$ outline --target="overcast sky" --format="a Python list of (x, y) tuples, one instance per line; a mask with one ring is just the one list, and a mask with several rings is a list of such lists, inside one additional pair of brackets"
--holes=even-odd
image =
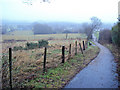
[(95, 16), (101, 19), (102, 22), (111, 22), (113, 23), (117, 21), (118, 13), (118, 1), (120, 0), (52, 0), (52, 2), (50, 3), (40, 3), (40, 0), (34, 0), (32, 1), (32, 5), (29, 5), (22, 2), (26, 0), (0, 0), (0, 8), (2, 11), (2, 19), (12, 20), (16, 20), (37, 21), (43, 20), (48, 21), (65, 21), (82, 22), (86, 22), (90, 20), (90, 17)]

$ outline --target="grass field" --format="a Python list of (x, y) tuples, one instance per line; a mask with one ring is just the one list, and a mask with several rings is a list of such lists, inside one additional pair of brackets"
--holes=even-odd
[[(37, 35), (33, 35), (33, 32), (31, 31), (15, 31), (13, 32), (12, 32), (8, 35), (2, 35), (2, 40), (4, 40), (2, 41), (11, 39), (18, 40), (30, 40), (28, 41), (34, 40), (47, 39), (51, 39), (49, 40), (54, 39), (66, 39), (66, 34), (45, 34)], [(81, 34), (78, 33), (74, 34), (68, 34), (68, 39), (82, 38), (86, 38), (86, 35), (85, 34)]]
[[(18, 40), (30, 40), (28, 41), (33, 40), (47, 39), (65, 39), (66, 38), (66, 34), (45, 34), (41, 35), (2, 35), (2, 40), (7, 40), (11, 39)], [(82, 38), (86, 38), (86, 35), (80, 34), (68, 34), (68, 39)]]
[[(13, 48), (15, 46), (22, 46), (24, 47), (27, 42), (37, 42), (39, 40), (44, 39), (48, 40), (49, 44), (48, 45), (49, 47), (47, 49), (47, 66), (46, 64), (47, 72), (50, 69), (59, 67), (60, 63), (61, 65), (61, 59), (62, 47), (64, 44), (65, 48), (65, 61), (69, 60), (68, 59), (69, 53), (68, 54), (69, 48), (70, 43), (72, 46), (72, 52), (71, 57), (74, 57), (75, 53), (75, 41), (79, 42), (77, 43), (78, 53), (82, 52), (79, 49), (79, 43), (83, 44), (82, 43), (82, 41), (86, 41), (86, 36), (82, 34), (68, 34), (68, 39), (64, 39), (66, 38), (66, 35), (64, 34), (45, 34), (47, 35), (24, 35), (18, 36), (20, 35), (3, 35), (3, 40), (8, 40), (12, 39), (17, 40), (25, 40), (27, 41), (19, 42), (12, 42), (2, 43), (3, 47), (3, 59), (2, 57), (3, 65), (3, 72), (4, 79), (3, 81), (6, 87), (9, 83), (7, 83), (8, 79), (9, 79), (8, 68), (8, 49), (9, 47)], [(21, 84), (26, 83), (27, 85), (29, 84), (28, 81), (30, 80), (31, 83), (30, 77), (32, 80), (34, 76), (35, 77), (41, 75), (41, 77), (45, 77), (43, 76), (42, 75), (43, 65), (44, 51), (44, 47), (42, 48), (33, 49), (29, 50), (25, 50), (13, 51), (12, 59), (13, 65), (12, 64), (13, 85), (14, 87), (17, 86), (19, 87)], [(39, 82), (42, 83), (42, 81)], [(40, 86), (43, 87), (45, 86)], [(29, 38), (27, 37), (29, 36)]]
[[(82, 55), (78, 45), (78, 54), (79, 55), (75, 56), (75, 45), (74, 43), (70, 43), (72, 44), (72, 53), (71, 58), (72, 59), (68, 60), (68, 42), (66, 42), (65, 57), (65, 64), (61, 64), (62, 59), (61, 58), (61, 45), (56, 44), (55, 46), (51, 46), (51, 47), (47, 49), (47, 61), (46, 66), (47, 72), (43, 74), (43, 61), (44, 55), (43, 57), (44, 49), (44, 48), (30, 50), (14, 51), (13, 53), (12, 60), (13, 64), (12, 68), (13, 82), (13, 87), (20, 87), (45, 88), (45, 87), (50, 88), (60, 88), (64, 86), (75, 74), (76, 73), (87, 65), (91, 60), (92, 59), (96, 56), (99, 51), (99, 49), (95, 46), (90, 46), (84, 51), (84, 55)], [(7, 73), (7, 69), (6, 72), (2, 75), (7, 75), (5, 79), (4, 78), (4, 82), (7, 82), (9, 78), (9, 74), (4, 74)], [(8, 62), (8, 58), (6, 57), (4, 57), (5, 63), (5, 61)], [(9, 84), (5, 83), (6, 88)], [(4, 64), (7, 66), (7, 63)]]
[[(25, 34), (29, 31), (16, 31), (15, 30), (14, 35), (2, 35), (2, 41), (7, 40), (13, 40), (11, 39), (16, 40), (25, 40), (27, 41), (19, 42), (6, 43), (2, 43), (3, 48), (2, 46), (3, 51), (2, 49), (3, 52), (10, 47), (14, 48), (12, 47), (17, 46), (25, 46), (25, 43), (28, 42), (37, 42), (37, 41), (42, 39), (47, 40), (49, 41), (49, 45), (56, 45), (54, 44), (64, 45), (66, 42), (69, 43), (73, 42), (78, 39), (81, 39), (81, 41), (86, 39), (86, 35), (84, 34), (68, 34), (68, 37), (66, 41), (65, 37), (66, 39), (66, 34), (47, 34), (37, 35), (27, 34), (29, 35)], [(32, 33), (31, 31), (30, 33)]]

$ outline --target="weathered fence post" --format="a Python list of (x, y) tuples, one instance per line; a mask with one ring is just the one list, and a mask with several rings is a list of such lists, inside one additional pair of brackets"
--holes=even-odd
[(45, 46), (44, 57), (44, 61), (43, 68), (43, 72), (47, 71), (46, 70), (46, 56), (47, 48)]
[(86, 41), (86, 48), (88, 48), (88, 41)]
[(83, 40), (83, 50), (85, 50), (85, 44)]
[(69, 50), (69, 54), (68, 59), (72, 58), (71, 57), (71, 45), (70, 43)]
[(62, 63), (64, 63), (65, 57), (65, 46), (62, 46)]
[(77, 40), (75, 43), (75, 55), (77, 55)]
[(10, 81), (9, 80), (10, 89), (12, 90), (12, 50), (13, 49), (9, 48), (9, 69), (10, 77), (9, 75)]
[(79, 43), (80, 48), (82, 55), (83, 53), (83, 49), (82, 51), (81, 43)]

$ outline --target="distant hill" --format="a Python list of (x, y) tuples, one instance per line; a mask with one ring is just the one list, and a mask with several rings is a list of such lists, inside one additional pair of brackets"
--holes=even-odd
[(8, 35), (33, 35), (33, 31), (31, 30), (23, 30), (25, 31), (15, 30), (17, 31), (9, 32)]

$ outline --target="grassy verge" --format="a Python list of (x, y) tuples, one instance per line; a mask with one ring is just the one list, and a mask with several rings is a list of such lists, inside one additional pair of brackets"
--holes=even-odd
[[(109, 48), (109, 49), (113, 54), (115, 58), (115, 62), (117, 63), (117, 69), (119, 84), (120, 82), (120, 48), (112, 44), (105, 44), (106, 47)], [(119, 87), (120, 89), (120, 84)]]
[(96, 46), (91, 46), (84, 51), (84, 55), (83, 55), (80, 53), (75, 56), (69, 60), (67, 60), (64, 64), (60, 64), (58, 67), (54, 68), (52, 68), (48, 69), (46, 73), (42, 73), (38, 72), (39, 73), (38, 76), (34, 77), (33, 75), (30, 79), (26, 80), (24, 81), (26, 82), (21, 83), (21, 87), (34, 88), (63, 88), (76, 74), (90, 63), (91, 61), (92, 60), (97, 56), (99, 52), (99, 48)]

